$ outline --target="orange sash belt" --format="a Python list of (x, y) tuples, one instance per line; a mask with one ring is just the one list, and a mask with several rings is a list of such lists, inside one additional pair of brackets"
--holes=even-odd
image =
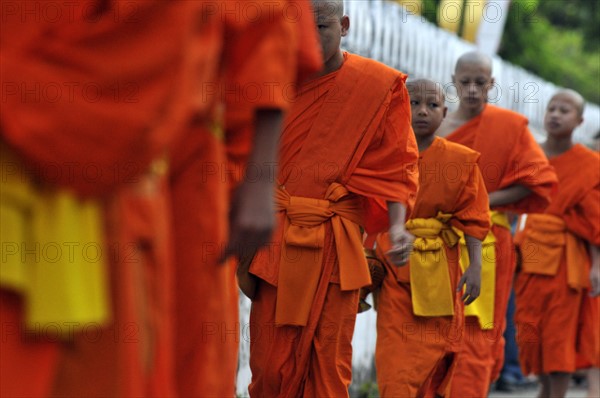
[(528, 273), (547, 275), (556, 275), (564, 254), (566, 256), (567, 276), (568, 285), (572, 288), (578, 290), (589, 286), (589, 262), (586, 248), (583, 241), (567, 230), (566, 224), (561, 218), (548, 214), (527, 214), (525, 228), (516, 240), (521, 249), (522, 261), (521, 267), (523, 272)]
[[(306, 326), (322, 269), (325, 240), (325, 223), (331, 221), (334, 236), (342, 290), (356, 290), (371, 283), (367, 262), (363, 252), (361, 231), (359, 227), (362, 223), (362, 205), (360, 200), (339, 183), (332, 183), (328, 188), (324, 199), (290, 196), (283, 186), (277, 189), (275, 198), (278, 211), (285, 211), (287, 216), (284, 221), (281, 253), (278, 280), (278, 290), (276, 308), (276, 325)], [(321, 276), (329, 279), (330, 274)]]

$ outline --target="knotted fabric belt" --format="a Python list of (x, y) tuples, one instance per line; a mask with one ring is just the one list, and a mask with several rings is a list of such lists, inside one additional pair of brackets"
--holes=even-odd
[(526, 220), (526, 225), (519, 243), (522, 257), (521, 267), (522, 272), (546, 275), (556, 275), (564, 254), (566, 258), (568, 285), (574, 289), (579, 290), (589, 286), (589, 268), (586, 263), (588, 257), (585, 244), (567, 229), (565, 222), (561, 218), (548, 214), (528, 214)]
[(448, 260), (445, 247), (454, 247), (460, 239), (454, 230), (447, 224), (452, 215), (439, 213), (435, 218), (423, 218), (411, 219), (406, 223), (406, 227), (415, 237), (410, 258), (410, 278), (413, 313), (419, 316), (450, 316), (454, 314), (454, 296), (450, 279)]
[(330, 274), (321, 276), (325, 243), (325, 222), (331, 222), (335, 241), (335, 248), (339, 265), (341, 286), (342, 290), (354, 290), (371, 283), (366, 259), (363, 252), (361, 232), (359, 226), (361, 224), (362, 202), (339, 183), (333, 183), (328, 187), (324, 199), (292, 196), (282, 187), (276, 190), (276, 202), (277, 210), (287, 212), (284, 223), (278, 282), (278, 290), (276, 308), (276, 324), (305, 326), (307, 321), (320, 277), (330, 278)]

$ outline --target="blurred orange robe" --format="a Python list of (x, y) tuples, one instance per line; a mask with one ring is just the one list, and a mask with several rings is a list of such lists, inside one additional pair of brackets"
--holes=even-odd
[[(516, 311), (515, 318), (519, 332), (518, 338), (520, 362), (525, 374), (547, 374), (553, 372), (573, 372), (577, 369), (576, 356), (578, 350), (590, 366), (600, 363), (597, 336), (598, 323), (591, 324), (596, 299), (588, 297), (590, 259), (587, 244), (600, 245), (600, 178), (600, 155), (576, 143), (569, 151), (550, 159), (550, 163), (556, 170), (559, 180), (559, 187), (544, 215), (527, 215), (524, 227), (517, 237), (522, 256), (522, 265), (515, 282), (516, 300)], [(579, 329), (581, 320), (590, 331), (581, 334)]]
[(347, 396), (351, 377), (352, 338), (358, 303), (358, 288), (371, 283), (362, 248), (359, 226), (368, 212), (370, 199), (377, 198), (411, 205), (416, 191), (417, 177), (417, 148), (410, 126), (410, 110), (404, 75), (381, 64), (346, 52), (343, 66), (336, 71), (308, 82), (300, 87), (298, 97), (287, 118), (280, 146), (278, 205), (278, 225), (270, 245), (256, 254), (249, 271), (259, 278), (256, 296), (253, 301), (250, 322), (252, 383), (249, 388), (252, 397)]
[[(451, 133), (446, 138), (475, 150), (481, 154), (478, 163), (489, 194), (515, 184), (523, 185), (533, 192), (529, 195), (516, 203), (491, 209), (518, 213), (531, 212), (543, 212), (556, 185), (556, 177), (543, 152), (529, 131), (527, 119), (520, 114), (488, 104), (481, 113)], [(492, 224), (492, 231), (495, 237), (496, 269), (496, 279), (493, 328), (485, 331), (481, 329), (476, 317), (467, 315), (465, 323), (465, 339), (452, 384), (451, 396), (462, 397), (479, 397), (486, 396), (490, 385), (498, 376), (503, 363), (504, 353), (504, 341), (503, 334), (505, 327), (506, 309), (516, 263), (511, 233), (507, 228)]]
[[(230, 13), (227, 18), (214, 20), (218, 25), (210, 34), (219, 51), (214, 58), (222, 60), (217, 75), (204, 82), (201, 92), (201, 105), (213, 104), (216, 114), (199, 113), (184, 136), (172, 151), (171, 191), (176, 264), (175, 271), (175, 372), (178, 395), (182, 397), (209, 396), (234, 397), (240, 333), (238, 312), (239, 302), (234, 263), (217, 264), (226, 242), (230, 191), (244, 179), (246, 163), (253, 145), (255, 111), (259, 109), (287, 109), (293, 96), (297, 77), (318, 72), (322, 64), (312, 12), (308, 1), (294, 1), (302, 10), (296, 21), (285, 18), (288, 1), (265, 1), (252, 6), (261, 5), (261, 19), (250, 24), (248, 18), (234, 19)], [(225, 108), (224, 115), (219, 113), (222, 104)]]
[[(453, 371), (462, 340), (462, 330), (464, 326), (463, 304), (461, 300), (462, 292), (454, 293), (462, 273), (459, 264), (459, 245), (444, 248), (448, 261), (451, 290), (453, 294), (454, 315), (429, 317), (414, 315), (410, 279), (410, 264), (399, 268), (386, 261), (384, 253), (390, 249), (387, 233), (378, 238), (377, 253), (384, 261), (387, 273), (380, 291), (378, 301), (376, 361), (377, 379), (380, 395), (387, 397), (404, 397), (447, 396)], [(436, 137), (430, 147), (421, 153), (419, 161), (419, 189), (411, 219), (423, 219), (436, 218), (439, 212), (452, 215), (448, 224), (482, 241), (490, 229), (488, 195), (477, 164), (479, 154), (461, 145)]]
[[(184, 51), (192, 33), (194, 13), (189, 2), (169, 3), (158, 1), (87, 1), (70, 4), (53, 4), (58, 19), (45, 15), (43, 3), (33, 1), (14, 3), (3, 1), (2, 48), (2, 85), (7, 91), (3, 100), (2, 136), (25, 161), (42, 184), (58, 185), (86, 196), (106, 198), (108, 241), (114, 244), (102, 254), (109, 257), (113, 305), (112, 323), (93, 326), (94, 334), (76, 333), (68, 349), (49, 362), (43, 348), (21, 340), (29, 351), (13, 362), (5, 353), (3, 345), (2, 370), (6, 359), (17, 378), (2, 377), (2, 387), (22, 395), (68, 394), (78, 396), (166, 395), (172, 392), (169, 371), (170, 341), (168, 316), (169, 277), (167, 223), (164, 218), (165, 199), (164, 184), (154, 181), (148, 192), (149, 165), (177, 135), (189, 109), (189, 73)], [(128, 260), (134, 263), (131, 267), (124, 265)], [(57, 372), (56, 389), (52, 390)]]

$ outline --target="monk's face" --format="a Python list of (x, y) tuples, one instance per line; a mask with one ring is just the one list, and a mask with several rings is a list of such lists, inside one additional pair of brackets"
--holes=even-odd
[(481, 110), (487, 101), (489, 91), (492, 87), (494, 82), (489, 66), (483, 63), (473, 62), (462, 64), (457, 68), (453, 77), (453, 81), (457, 89), (461, 107), (472, 110)]
[(548, 134), (557, 137), (570, 136), (574, 129), (582, 123), (583, 119), (580, 114), (580, 110), (576, 101), (568, 95), (557, 94), (552, 98), (547, 107), (544, 119), (544, 127)]
[(335, 4), (325, 1), (313, 2), (314, 7), (315, 19), (319, 34), (322, 48), (324, 64), (327, 66), (340, 52), (340, 48), (341, 38), (347, 35), (349, 24), (349, 20), (347, 16), (340, 16), (340, 11), (336, 9)]
[(440, 85), (432, 82), (416, 82), (408, 85), (408, 89), (410, 97), (410, 101), (412, 116), (412, 127), (414, 132), (417, 137), (423, 137), (433, 135), (438, 128), (446, 114), (447, 109), (445, 105)]

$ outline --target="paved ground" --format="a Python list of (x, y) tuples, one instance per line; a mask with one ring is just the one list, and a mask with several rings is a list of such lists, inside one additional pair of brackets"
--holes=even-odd
[[(515, 392), (511, 393), (507, 393), (494, 391), (491, 392), (488, 398), (537, 398), (538, 389), (529, 389), (527, 390), (519, 390)], [(568, 392), (567, 398), (586, 398), (586, 392), (585, 388), (581, 387), (571, 387)]]

